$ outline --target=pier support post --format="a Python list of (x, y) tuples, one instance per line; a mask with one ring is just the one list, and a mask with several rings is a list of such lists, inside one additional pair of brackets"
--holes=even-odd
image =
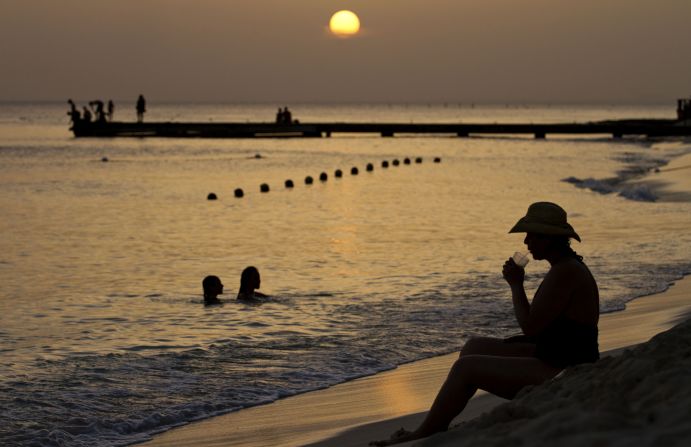
[(461, 132), (457, 132), (457, 136), (460, 137), (466, 138), (469, 137), (469, 133), (464, 131), (459, 131)]
[(382, 131), (381, 133), (381, 137), (392, 137), (394, 136), (394, 132), (392, 131)]
[(535, 132), (535, 136), (534, 134), (535, 139), (545, 139), (546, 137), (546, 136), (545, 132)]
[(332, 137), (331, 136), (331, 132), (330, 131), (326, 131), (328, 132), (325, 132), (325, 136), (328, 138)]

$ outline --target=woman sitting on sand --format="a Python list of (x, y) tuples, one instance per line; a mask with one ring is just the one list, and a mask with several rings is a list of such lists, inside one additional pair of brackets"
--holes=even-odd
[(484, 338), (471, 338), (462, 349), (459, 359), (455, 362), (424, 421), (415, 431), (409, 432), (402, 429), (395, 433), (390, 440), (374, 442), (370, 445), (385, 446), (422, 438), (448, 429), (449, 424), (464, 408), (477, 390), (481, 389), (510, 400), (525, 386), (540, 384), (553, 378), (565, 368), (577, 364), (596, 361), (599, 357), (598, 344), (599, 295), (596, 281), (578, 254), (571, 249), (569, 238), (581, 240), (567, 220), (567, 213), (555, 203), (539, 202), (531, 205), (526, 215), (511, 229), (509, 233), (527, 233), (524, 242), (535, 260), (548, 260), (550, 268), (530, 303), (527, 299), (523, 284), (525, 272), (510, 257), (503, 266), (503, 276), (511, 288), (514, 312), (524, 335), (506, 339)]
[(256, 298), (265, 298), (268, 296), (254, 290), (260, 288), (261, 280), (260, 275), (257, 268), (250, 266), (243, 270), (241, 277), (241, 282), (237, 298), (238, 300), (253, 301), (260, 301)]

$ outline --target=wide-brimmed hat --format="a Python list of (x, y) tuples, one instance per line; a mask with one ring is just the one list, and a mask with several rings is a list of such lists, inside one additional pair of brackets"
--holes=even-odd
[(508, 233), (520, 233), (527, 232), (550, 235), (561, 235), (573, 238), (580, 242), (580, 238), (573, 228), (567, 221), (567, 212), (555, 203), (547, 202), (537, 202), (530, 205), (526, 215), (520, 219), (511, 229)]

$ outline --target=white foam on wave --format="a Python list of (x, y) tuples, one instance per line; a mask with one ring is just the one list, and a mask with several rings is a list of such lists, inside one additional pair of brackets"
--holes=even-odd
[(658, 197), (649, 185), (643, 184), (639, 184), (637, 185), (627, 185), (622, 188), (619, 192), (619, 196), (632, 200), (637, 201), (649, 202), (653, 202), (657, 201)]
[(663, 153), (635, 152), (624, 152), (614, 158), (625, 166), (617, 172), (615, 177), (600, 179), (590, 178), (580, 178), (572, 176), (566, 177), (562, 181), (570, 183), (579, 188), (587, 189), (602, 194), (608, 194), (615, 193), (619, 196), (633, 201), (654, 202), (658, 200), (658, 196), (649, 184), (641, 183), (629, 183), (633, 180), (640, 179), (648, 175), (652, 172), (657, 172), (659, 168), (666, 165), (673, 159), (691, 151), (691, 146), (682, 142), (666, 143), (662, 149)]

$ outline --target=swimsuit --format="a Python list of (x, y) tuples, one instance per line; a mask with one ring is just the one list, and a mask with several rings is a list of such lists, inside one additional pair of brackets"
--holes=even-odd
[(564, 368), (582, 363), (591, 363), (599, 360), (598, 337), (598, 330), (597, 325), (585, 324), (560, 316), (555, 320), (535, 338), (536, 348), (535, 356), (552, 366), (559, 368)]
[(599, 360), (598, 337), (598, 326), (580, 323), (565, 317), (561, 315), (537, 336), (531, 336), (521, 335), (510, 337), (504, 340), (505, 343), (532, 343), (536, 345), (535, 357), (554, 367), (561, 369), (583, 363), (591, 363)]

